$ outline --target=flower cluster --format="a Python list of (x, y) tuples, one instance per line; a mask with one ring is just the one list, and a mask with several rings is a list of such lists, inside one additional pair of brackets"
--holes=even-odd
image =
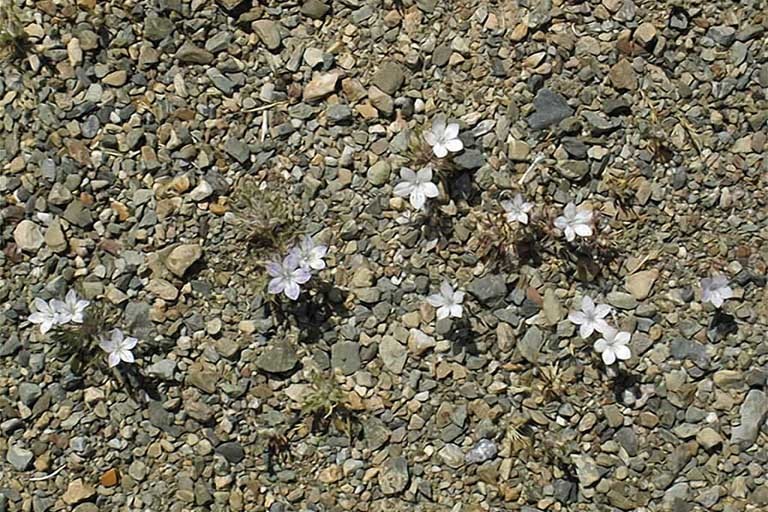
[(83, 316), (86, 308), (91, 302), (79, 299), (75, 290), (69, 290), (65, 297), (64, 301), (57, 299), (52, 299), (47, 302), (40, 298), (35, 298), (33, 302), (34, 310), (28, 317), (29, 321), (40, 326), (41, 333), (45, 334), (55, 327), (70, 323), (83, 323)]
[(730, 288), (728, 278), (722, 275), (714, 275), (712, 278), (701, 278), (702, 301), (711, 303), (716, 308), (722, 307), (724, 301), (733, 297), (734, 295), (733, 290)]
[[(427, 199), (437, 197), (439, 193), (437, 186), (432, 182), (433, 170), (432, 165), (428, 165), (416, 172), (406, 167), (401, 168), (400, 175), (402, 181), (395, 186), (394, 194), (399, 197), (408, 197), (410, 203), (413, 208), (420, 210), (424, 208)], [(463, 150), (463, 143), (458, 136), (460, 128), (457, 123), (446, 124), (444, 117), (440, 115), (433, 123), (431, 128), (424, 133), (424, 139), (431, 148), (434, 155), (438, 158), (445, 158), (450, 152), (454, 153)]]
[[(563, 213), (554, 220), (554, 226), (563, 233), (567, 241), (572, 242), (577, 236), (582, 237), (590, 237), (593, 233), (593, 212), (589, 209), (585, 207), (578, 207), (573, 203), (568, 203), (564, 208)], [(528, 224), (529, 218), (528, 214), (534, 207), (534, 203), (526, 202), (521, 194), (517, 194), (512, 200), (501, 201), (501, 205), (505, 213), (507, 222), (514, 223)]]
[(458, 291), (454, 291), (453, 287), (445, 280), (440, 287), (440, 293), (431, 295), (426, 299), (429, 304), (437, 309), (437, 319), (440, 320), (449, 317), (453, 317), (458, 318), (462, 317), (463, 311), (462, 303), (464, 298), (464, 292)]
[(586, 340), (596, 331), (602, 335), (594, 344), (594, 349), (601, 354), (603, 362), (608, 366), (619, 360), (627, 360), (632, 356), (628, 345), (631, 337), (631, 332), (620, 331), (610, 325), (605, 319), (612, 311), (610, 306), (602, 304), (596, 305), (590, 297), (585, 296), (582, 300), (580, 311), (572, 311), (568, 317), (571, 322), (579, 326), (579, 335)]
[[(29, 315), (28, 320), (34, 324), (40, 325), (41, 334), (45, 334), (53, 328), (71, 323), (83, 325), (86, 308), (90, 305), (90, 301), (79, 299), (75, 290), (68, 290), (64, 300), (52, 299), (47, 302), (40, 298), (34, 298), (33, 305), (35, 310)], [(108, 353), (108, 363), (111, 368), (123, 361), (132, 364), (135, 360), (131, 351), (139, 341), (135, 338), (126, 337), (120, 329), (113, 329), (109, 339), (101, 338), (98, 343), (101, 349)]]
[(327, 252), (327, 246), (318, 244), (310, 236), (306, 236), (297, 243), (282, 260), (276, 260), (266, 264), (266, 271), (272, 278), (268, 285), (268, 293), (273, 294), (284, 293), (290, 300), (297, 300), (301, 291), (301, 285), (309, 281), (312, 276), (312, 271), (319, 271), (326, 267), (324, 259)]

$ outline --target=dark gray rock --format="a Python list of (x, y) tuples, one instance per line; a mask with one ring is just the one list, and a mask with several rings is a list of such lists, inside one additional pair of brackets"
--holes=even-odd
[(395, 62), (390, 61), (382, 64), (373, 76), (371, 80), (371, 84), (377, 87), (389, 95), (394, 95), (397, 90), (401, 87), (404, 81), (405, 77), (403, 69), (401, 65)]
[(502, 274), (491, 274), (472, 281), (466, 289), (479, 300), (486, 304), (493, 303), (507, 295), (506, 280)]
[(546, 88), (541, 88), (534, 99), (535, 112), (528, 116), (527, 120), (531, 129), (538, 130), (546, 128), (563, 120), (573, 114), (573, 109), (568, 105), (566, 100), (562, 95)]
[(283, 341), (279, 341), (264, 349), (256, 362), (257, 367), (262, 370), (271, 373), (283, 373), (293, 370), (298, 362), (298, 358), (295, 349), (287, 342)]
[(351, 375), (361, 368), (360, 349), (359, 344), (354, 342), (336, 342), (331, 349), (331, 363), (333, 367), (341, 370), (344, 375)]
[(245, 457), (245, 453), (243, 447), (237, 442), (225, 442), (218, 446), (215, 451), (226, 459), (229, 463), (240, 463)]

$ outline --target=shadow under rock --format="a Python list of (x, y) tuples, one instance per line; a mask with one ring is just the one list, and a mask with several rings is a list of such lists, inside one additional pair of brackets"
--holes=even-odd
[(120, 383), (131, 396), (139, 403), (145, 404), (150, 400), (158, 401), (162, 399), (159, 389), (159, 380), (145, 376), (136, 365), (131, 365), (121, 364), (114, 369)]
[[(282, 296), (277, 300), (268, 303), (267, 315), (272, 313), (280, 323), (294, 320), (301, 334), (300, 342), (313, 343), (319, 341), (322, 337), (324, 332), (335, 329), (335, 325), (332, 321), (334, 317), (346, 318), (349, 314), (349, 310), (346, 305), (348, 292), (337, 287), (331, 283), (319, 280), (313, 280), (311, 289), (303, 291), (296, 301), (283, 300)], [(316, 293), (310, 293), (312, 289)]]
[(463, 353), (473, 356), (480, 355), (481, 352), (477, 344), (480, 334), (473, 330), (467, 318), (453, 319), (449, 331), (442, 335), (451, 342), (451, 356), (457, 356)]

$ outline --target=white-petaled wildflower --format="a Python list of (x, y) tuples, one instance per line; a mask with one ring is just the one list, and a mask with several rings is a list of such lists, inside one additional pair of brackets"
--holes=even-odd
[(719, 274), (709, 278), (701, 278), (702, 298), (702, 302), (708, 302), (717, 308), (719, 308), (723, 305), (724, 301), (734, 296), (733, 291), (729, 285), (728, 277)]
[(102, 338), (99, 344), (101, 349), (108, 353), (108, 361), (109, 367), (116, 367), (121, 361), (132, 364), (135, 360), (131, 350), (137, 345), (138, 341), (135, 337), (125, 336), (120, 329), (116, 328), (112, 330), (110, 338)]
[(628, 360), (631, 356), (631, 352), (628, 345), (630, 341), (631, 333), (624, 331), (619, 331), (615, 328), (609, 327), (610, 328), (602, 333), (602, 338), (598, 339), (594, 344), (594, 349), (601, 354), (603, 362), (607, 365), (611, 365), (617, 360)]
[(456, 123), (450, 123), (446, 125), (445, 119), (441, 117), (434, 120), (431, 129), (424, 132), (424, 139), (432, 148), (434, 154), (439, 158), (444, 158), (449, 152), (457, 152), (463, 150), (463, 143), (458, 137), (460, 126)]
[(300, 285), (306, 283), (311, 277), (311, 273), (307, 270), (299, 266), (299, 262), (298, 257), (294, 254), (289, 254), (281, 262), (275, 261), (266, 264), (267, 273), (272, 277), (268, 285), (268, 291), (272, 294), (277, 294), (284, 293), (290, 300), (296, 300), (300, 293)]
[(70, 322), (79, 323), (83, 323), (85, 310), (90, 303), (88, 300), (79, 299), (75, 290), (71, 289), (66, 295), (64, 301), (53, 299), (51, 302), (59, 315), (59, 323), (64, 324)]
[(524, 224), (528, 224), (528, 213), (534, 206), (534, 204), (525, 201), (521, 194), (517, 194), (512, 200), (506, 200), (501, 202), (501, 206), (505, 210), (507, 223), (517, 222)]
[(306, 236), (290, 251), (298, 259), (298, 265), (305, 270), (320, 270), (325, 269), (326, 265), (323, 259), (327, 252), (328, 248), (324, 245), (316, 243), (311, 236)]
[(40, 325), (41, 334), (45, 334), (53, 328), (61, 323), (60, 315), (52, 299), (49, 303), (40, 298), (35, 298), (33, 302), (35, 310), (29, 315), (28, 320), (33, 323)]
[(438, 310), (436, 315), (438, 320), (446, 318), (450, 316), (458, 318), (462, 317), (463, 309), (462, 303), (464, 296), (464, 292), (458, 291), (454, 291), (453, 287), (445, 280), (440, 287), (440, 293), (434, 294), (427, 297), (427, 302)]
[(604, 318), (611, 312), (611, 307), (603, 304), (596, 305), (590, 297), (584, 296), (581, 302), (581, 307), (580, 311), (573, 311), (569, 313), (568, 318), (571, 322), (579, 326), (579, 333), (582, 338), (587, 339), (595, 331), (603, 333), (611, 328)]
[(405, 167), (401, 168), (400, 173), (402, 181), (394, 187), (394, 195), (401, 197), (408, 197), (411, 205), (415, 208), (419, 210), (423, 208), (427, 198), (433, 198), (438, 196), (439, 192), (437, 186), (432, 181), (432, 170), (431, 166), (427, 166), (417, 172)]
[(573, 241), (577, 235), (581, 237), (586, 237), (591, 236), (593, 232), (592, 227), (593, 215), (592, 211), (586, 208), (578, 208), (572, 203), (568, 203), (565, 207), (562, 215), (555, 219), (554, 225), (564, 233), (568, 242)]

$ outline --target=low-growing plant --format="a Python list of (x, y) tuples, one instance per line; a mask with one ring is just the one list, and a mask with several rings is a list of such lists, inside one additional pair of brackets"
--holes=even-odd
[(350, 440), (356, 436), (359, 430), (359, 422), (354, 413), (350, 408), (346, 392), (340, 388), (335, 374), (327, 374), (317, 371), (311, 376), (311, 383), (312, 391), (305, 396), (301, 404), (301, 413), (305, 417), (311, 431), (326, 433), (332, 426), (339, 432), (346, 434)]
[(83, 315), (83, 322), (79, 324), (68, 324), (64, 326), (56, 326), (51, 332), (51, 337), (58, 348), (58, 357), (69, 362), (71, 370), (76, 374), (81, 374), (87, 369), (97, 363), (103, 362), (105, 353), (100, 344), (105, 334), (105, 326), (114, 325), (118, 319), (119, 313), (103, 303), (97, 302), (90, 305)]
[(267, 249), (281, 253), (286, 253), (289, 245), (295, 240), (300, 233), (300, 218), (296, 207), (297, 203), (286, 188), (278, 183), (276, 179), (260, 181), (252, 177), (245, 177), (239, 182), (231, 199), (231, 208), (233, 224), (239, 231), (239, 236), (247, 242), (252, 248)]
[(15, 59), (19, 58), (25, 54), (28, 47), (27, 37), (23, 27), (22, 21), (21, 10), (14, 0), (0, 0), (0, 60), (9, 59)]

